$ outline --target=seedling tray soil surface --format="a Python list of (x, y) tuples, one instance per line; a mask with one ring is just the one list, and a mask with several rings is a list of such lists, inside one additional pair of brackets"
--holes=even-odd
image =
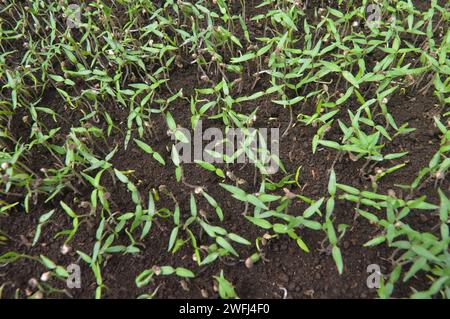
[[(9, 298), (295, 298), (450, 297), (450, 275), (448, 265), (449, 157), (449, 123), (450, 61), (449, 8), (445, 1), (383, 1), (379, 25), (369, 27), (372, 1), (222, 1), (204, 2), (98, 1), (90, 3), (13, 0), (0, 7), (1, 40), (0, 71), (0, 174), (0, 297)], [(204, 131), (212, 128), (225, 133), (228, 128), (279, 128), (279, 159), (283, 166), (274, 174), (267, 174), (254, 163), (181, 163), (172, 146), (182, 141), (200, 119)], [(69, 265), (79, 266), (80, 288), (67, 287), (74, 277)], [(374, 280), (368, 265), (378, 266), (384, 280)]]

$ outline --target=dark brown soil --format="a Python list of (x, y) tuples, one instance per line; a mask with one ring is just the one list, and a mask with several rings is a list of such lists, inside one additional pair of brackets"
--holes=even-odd
[[(331, 256), (317, 252), (325, 233), (305, 230), (303, 237), (312, 250), (309, 254), (302, 252), (293, 241), (283, 240), (272, 241), (265, 249), (267, 262), (258, 263), (250, 270), (245, 267), (242, 261), (232, 265), (221, 262), (202, 268), (195, 279), (188, 283), (189, 291), (184, 291), (176, 278), (156, 279), (155, 286), (162, 284), (157, 296), (161, 298), (201, 298), (201, 289), (206, 289), (212, 297), (216, 295), (212, 289), (212, 276), (224, 269), (226, 275), (235, 285), (240, 298), (282, 298), (283, 292), (279, 287), (285, 287), (290, 298), (362, 298), (375, 297), (375, 292), (366, 287), (366, 267), (374, 262), (384, 265), (383, 272), (388, 273), (390, 265), (381, 259), (389, 257), (389, 251), (383, 248), (363, 248), (362, 244), (374, 236), (376, 230), (364, 220), (356, 219), (353, 205), (340, 203), (335, 209), (336, 223), (350, 224), (351, 228), (342, 241), (341, 247), (345, 264), (344, 274), (339, 276)], [(401, 122), (408, 122), (418, 130), (414, 135), (407, 136), (394, 144), (398, 151), (406, 150), (415, 155), (408, 158), (409, 163), (406, 167), (383, 180), (380, 187), (383, 194), (391, 187), (400, 192), (394, 185), (411, 183), (420, 168), (425, 166), (438, 147), (440, 138), (432, 128), (432, 119), (425, 115), (432, 111), (434, 106), (434, 97), (417, 97), (414, 105), (410, 101), (411, 97), (403, 96), (392, 100), (393, 116)], [(104, 297), (113, 298), (132, 298), (148, 289), (137, 289), (133, 280), (141, 271), (154, 265), (175, 265), (196, 269), (188, 248), (173, 256), (169, 254), (166, 249), (171, 228), (162, 222), (160, 230), (155, 229), (146, 240), (144, 252), (135, 257), (114, 255), (103, 269), (104, 279), (108, 288)], [(77, 255), (72, 253), (63, 257), (58, 251), (64, 240), (51, 238), (56, 232), (70, 227), (68, 218), (63, 213), (54, 217), (52, 224), (45, 226), (40, 245), (34, 248), (29, 247), (39, 216), (57, 205), (56, 200), (46, 205), (39, 203), (26, 215), (20, 208), (1, 220), (3, 230), (15, 240), (12, 247), (0, 247), (36, 256), (42, 253), (62, 265), (77, 261)], [(332, 151), (322, 150), (313, 156), (310, 143), (315, 132), (315, 128), (297, 125), (282, 142), (281, 158), (288, 172), (293, 172), (302, 164), (301, 179), (304, 195), (316, 198), (326, 195), (327, 175), (336, 154)], [(188, 211), (188, 200), (191, 189), (178, 184), (173, 178), (173, 170), (163, 169), (131, 145), (127, 151), (121, 150), (112, 163), (119, 169), (135, 169), (134, 181), (140, 181), (139, 188), (145, 197), (145, 190), (165, 185), (175, 193), (184, 211)], [(209, 194), (220, 199), (226, 217), (224, 223), (226, 229), (240, 233), (244, 228), (247, 239), (253, 239), (262, 234), (260, 230), (244, 220), (241, 215), (244, 209), (241, 203), (233, 199), (218, 185), (219, 179), (212, 174), (205, 174), (197, 165), (185, 165), (185, 173), (190, 184), (206, 186)], [(25, 288), (29, 279), (40, 276), (45, 270), (40, 264), (22, 260), (1, 270), (7, 284), (4, 296), (12, 296), (16, 288)], [(362, 188), (369, 187), (370, 182), (357, 177), (361, 165), (345, 158), (334, 167), (341, 182)], [(72, 244), (73, 250), (91, 251), (95, 238), (96, 222), (83, 223)], [(104, 185), (112, 194), (117, 209), (123, 212), (132, 207), (127, 191), (109, 182)], [(266, 114), (279, 116), (278, 125), (285, 128), (289, 121), (288, 112), (261, 101), (261, 116), (257, 124), (264, 126)], [(96, 286), (90, 269), (83, 267), (83, 289), (69, 291), (74, 297), (89, 298), (93, 296)], [(173, 80), (187, 91), (195, 84), (191, 71), (185, 70), (173, 75)], [(45, 154), (33, 154), (30, 165), (34, 170), (51, 165)], [(177, 122), (187, 127), (186, 105), (175, 105), (172, 111)], [(253, 172), (248, 169), (241, 170), (236, 164), (235, 175), (247, 181), (249, 189), (253, 189)], [(420, 194), (428, 194), (431, 202), (438, 202), (432, 185), (428, 185)], [(28, 128), (16, 126), (17, 134), (25, 137)], [(408, 293), (408, 284), (395, 291), (401, 296)], [(110, 146), (121, 142), (122, 136), (112, 137)], [(68, 192), (65, 197), (57, 198), (69, 202), (74, 194)], [(126, 118), (127, 113), (116, 110), (115, 116)], [(166, 127), (159, 126), (159, 136), (165, 136)], [(78, 200), (88, 199), (89, 194), (79, 194)], [(290, 211), (295, 214), (296, 207), (300, 213), (302, 206), (297, 204)], [(163, 137), (160, 142), (163, 147), (169, 141)], [(251, 251), (243, 251), (242, 257), (250, 255)]]
[[(312, 252), (306, 253), (299, 249), (295, 242), (284, 238), (270, 241), (264, 250), (267, 261), (260, 262), (250, 269), (246, 268), (243, 261), (255, 251), (245, 248), (239, 249), (242, 260), (221, 260), (200, 269), (192, 260), (192, 249), (187, 245), (173, 256), (166, 251), (172, 224), (161, 218), (141, 245), (142, 253), (135, 255), (111, 255), (102, 269), (103, 280), (107, 287), (103, 298), (134, 298), (143, 293), (151, 292), (160, 285), (157, 298), (202, 298), (201, 290), (207, 290), (209, 298), (216, 298), (218, 294), (213, 291), (213, 277), (223, 269), (226, 276), (235, 286), (240, 298), (282, 298), (286, 288), (288, 298), (376, 298), (376, 292), (366, 286), (368, 264), (380, 264), (384, 274), (391, 272), (391, 265), (387, 260), (391, 252), (386, 247), (364, 248), (363, 244), (376, 235), (377, 229), (361, 218), (355, 218), (354, 206), (340, 201), (334, 211), (335, 225), (343, 223), (351, 226), (340, 243), (345, 266), (343, 275), (339, 275), (331, 255), (319, 252), (326, 233), (304, 229), (302, 236)], [(91, 252), (94, 244), (98, 221), (93, 218), (84, 220), (70, 245), (73, 251), (63, 257), (60, 251), (64, 238), (53, 238), (59, 231), (70, 228), (70, 219), (62, 212), (55, 213), (50, 224), (45, 225), (38, 245), (30, 247), (39, 216), (58, 206), (61, 200), (74, 206), (85, 200), (89, 200), (90, 192), (88, 187), (81, 184), (75, 186), (80, 193), (75, 193), (67, 189), (47, 204), (39, 197), (26, 215), (22, 206), (17, 206), (5, 217), (0, 218), (1, 228), (12, 240), (5, 246), (0, 246), (0, 255), (7, 251), (16, 251), (35, 256), (44, 255), (63, 266), (77, 261), (82, 267), (82, 289), (67, 290), (75, 298), (93, 298), (97, 284), (91, 271), (74, 251)], [(411, 134), (398, 137), (388, 147), (391, 152), (410, 151), (409, 155), (391, 165), (407, 161), (407, 166), (381, 180), (378, 191), (385, 194), (392, 188), (399, 197), (407, 196), (395, 185), (411, 183), (421, 168), (426, 165), (439, 146), (439, 132), (434, 129), (432, 115), (437, 101), (432, 95), (422, 96), (410, 91), (391, 99), (388, 105), (397, 123), (407, 123), (418, 130)], [(312, 155), (311, 143), (316, 128), (298, 123), (280, 143), (280, 157), (289, 173), (294, 173), (301, 164), (300, 181), (303, 195), (316, 199), (327, 195), (328, 174), (337, 153), (329, 149), (320, 149)], [(188, 215), (191, 188), (175, 181), (173, 164), (168, 164), (164, 169), (132, 143), (123, 150), (124, 132), (115, 131), (106, 142), (98, 141), (99, 154), (106, 154), (118, 144), (120, 149), (111, 162), (118, 170), (133, 170), (132, 180), (138, 187), (142, 196), (147, 199), (148, 190), (164, 185), (175, 194), (180, 204), (182, 213)], [(220, 178), (192, 164), (185, 164), (184, 169), (187, 183), (205, 186), (209, 194), (218, 199), (225, 215), (223, 226), (229, 231), (243, 234), (252, 242), (265, 232), (243, 219), (244, 205), (219, 186)], [(30, 278), (39, 278), (46, 269), (38, 262), (24, 259), (0, 268), (0, 283), (5, 284), (3, 297), (13, 297), (18, 288), (21, 298)], [(155, 265), (171, 265), (189, 268), (196, 272), (196, 278), (188, 281), (184, 290), (179, 279), (172, 277), (157, 278), (147, 288), (137, 289), (134, 280), (140, 272)], [(289, 111), (270, 103), (269, 97), (244, 105), (245, 110), (259, 109), (255, 127), (279, 127), (283, 131), (289, 124)], [(81, 115), (75, 110), (66, 110), (57, 93), (50, 91), (44, 97), (44, 104), (60, 113), (64, 112), (66, 121), (55, 122), (49, 117), (43, 120), (48, 128), (61, 127), (59, 136), (63, 141), (70, 128), (70, 124), (78, 125)], [(354, 162), (346, 156), (334, 166), (340, 183), (356, 186), (361, 189), (370, 189), (370, 181), (359, 174), (363, 161)], [(135, 208), (124, 185), (116, 184), (107, 173), (101, 183), (111, 193), (112, 209), (124, 213)], [(186, 97), (192, 94), (196, 87), (201, 87), (194, 67), (187, 66), (172, 73), (170, 87), (175, 91), (182, 87)], [(169, 154), (165, 147), (171, 142), (163, 116), (153, 114), (153, 119), (159, 141), (152, 141), (152, 146), (168, 160)], [(41, 168), (55, 167), (55, 162), (46, 150), (35, 149), (28, 157), (30, 169), (38, 173)], [(190, 127), (189, 104), (178, 101), (169, 107), (176, 122), (183, 127)], [(259, 185), (253, 185), (254, 170), (237, 164), (227, 168), (246, 181), (245, 190), (257, 191)], [(413, 288), (419, 289), (428, 284), (425, 277), (396, 286), (395, 297), (406, 297)], [(14, 136), (27, 140), (31, 127), (21, 120), (23, 114), (18, 114), (11, 129)], [(126, 123), (128, 111), (109, 104), (107, 111), (116, 123)], [(412, 226), (428, 228), (434, 225), (432, 217), (414, 212)], [(420, 195), (427, 195), (430, 202), (437, 203), (436, 191), (432, 182), (421, 190)], [(199, 201), (197, 205), (207, 211), (212, 222), (218, 222), (205, 201)], [(290, 209), (290, 214), (300, 214), (306, 206), (296, 202)], [(341, 135), (337, 125), (328, 133), (327, 138), (336, 139)], [(157, 204), (161, 207), (174, 205), (166, 195)], [(296, 108), (294, 114), (311, 112), (313, 105), (305, 105), (302, 109)], [(268, 81), (262, 78), (253, 91), (261, 90)], [(248, 80), (243, 94), (250, 95), (252, 82)], [(63, 288), (57, 279), (51, 279), (52, 286)], [(201, 244), (208, 244), (208, 239), (198, 233)], [(448, 189), (450, 181), (446, 180), (440, 188)], [(47, 297), (62, 298), (64, 294), (56, 293)], [(350, 109), (357, 106), (356, 100), (347, 104)], [(277, 117), (276, 122), (268, 121), (268, 117)], [(342, 120), (346, 121), (346, 112), (341, 112)], [(79, 207), (77, 214), (88, 213)], [(213, 125), (224, 128), (218, 120)], [(10, 201), (23, 198), (10, 196)], [(292, 192), (299, 192), (298, 188), (292, 187)], [(277, 174), (274, 181), (283, 175)]]

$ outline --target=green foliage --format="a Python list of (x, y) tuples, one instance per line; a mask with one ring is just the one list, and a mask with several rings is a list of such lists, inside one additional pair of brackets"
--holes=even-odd
[[(17, 236), (0, 229), (0, 266), (12, 264), (21, 259), (42, 264), (54, 278), (65, 279), (68, 275), (64, 267), (44, 255), (45, 238), (73, 246), (78, 258), (88, 266), (95, 280), (95, 298), (101, 298), (108, 287), (104, 273), (111, 258), (139, 258), (148, 246), (164, 241), (163, 249), (176, 261), (191, 255), (199, 274), (208, 264), (231, 260), (242, 263), (242, 247), (251, 246), (251, 264), (264, 259), (265, 242), (269, 240), (294, 241), (303, 253), (315, 253), (310, 232), (321, 232), (324, 238), (319, 249), (335, 261), (338, 274), (347, 272), (341, 242), (350, 226), (340, 223), (343, 203), (374, 228), (363, 249), (384, 245), (397, 251), (392, 257), (393, 269), (378, 291), (380, 298), (390, 298), (397, 284), (408, 284), (413, 277), (426, 278), (426, 290), (412, 292), (412, 298), (450, 297), (449, 216), (448, 184), (450, 141), (450, 50), (449, 7), (433, 0), (426, 11), (414, 6), (413, 1), (380, 1), (383, 19), (371, 25), (366, 8), (368, 2), (337, 1), (334, 6), (305, 10), (297, 1), (269, 0), (257, 4), (257, 13), (249, 14), (244, 0), (235, 6), (232, 1), (166, 1), (159, 5), (147, 0), (102, 2), (32, 0), (28, 1), (10, 0), (0, 8), (0, 227), (22, 212), (34, 221), (32, 239), (26, 254), (6, 249)], [(298, 142), (294, 127), (312, 130), (311, 149), (314, 158), (337, 155), (331, 167), (324, 167), (316, 182), (327, 185), (311, 198), (305, 196), (307, 184), (303, 179), (310, 169), (294, 146), (288, 156), (292, 165), (283, 165), (287, 158), (268, 152), (267, 142), (261, 142), (255, 151), (249, 146), (258, 133), (251, 128), (277, 125), (284, 129), (279, 148)], [(395, 103), (411, 93), (426, 97), (432, 106), (426, 113), (440, 142), (416, 173), (408, 170), (413, 159), (424, 155), (397, 142), (417, 129), (397, 116)], [(194, 159), (195, 164), (185, 163), (179, 145), (192, 142), (183, 124), (195, 131), (201, 120), (224, 128), (224, 133), (239, 127), (245, 136), (230, 154), (217, 151), (235, 142), (225, 138), (205, 152), (216, 161)], [(149, 285), (155, 277), (172, 275), (185, 279), (194, 278), (194, 272), (181, 267), (155, 266), (140, 273), (136, 278), (137, 288)], [(368, 180), (368, 188), (344, 184), (337, 163), (348, 157), (361, 170), (353, 172)], [(381, 194), (380, 187), (387, 178), (414, 173), (412, 182), (392, 186), (403, 191)], [(238, 298), (235, 290), (222, 271), (214, 278), (220, 298)], [(238, 229), (229, 224), (237, 216), (262, 233), (255, 239), (247, 229)], [(68, 26), (69, 4), (80, 5), (81, 20), (72, 28)], [(419, 213), (430, 214), (432, 228), (419, 230), (412, 226)], [(265, 167), (270, 159), (281, 169), (275, 176)], [(277, 112), (266, 112), (275, 108), (290, 115), (288, 124)], [(193, 83), (176, 83), (177, 76), (188, 76)], [(60, 292), (49, 286), (40, 285), (39, 292)], [(86, 231), (92, 245), (79, 245)], [(241, 168), (235, 162), (243, 156), (250, 160)], [(143, 295), (138, 298), (153, 298), (159, 287)], [(192, 180), (213, 181), (211, 185), (199, 186)], [(431, 198), (439, 198), (439, 203), (426, 199), (424, 188)], [(136, 167), (128, 167), (130, 159), (137, 159)], [(248, 178), (247, 170), (254, 172), (253, 184)], [(242, 211), (229, 211), (229, 207), (242, 207)]]

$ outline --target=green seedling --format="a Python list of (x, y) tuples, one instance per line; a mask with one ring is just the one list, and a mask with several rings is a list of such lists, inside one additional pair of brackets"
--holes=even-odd
[(144, 271), (136, 277), (136, 285), (140, 288), (144, 286), (148, 285), (154, 276), (162, 276), (175, 275), (182, 278), (194, 278), (195, 276), (193, 272), (185, 268), (180, 267), (176, 268), (169, 266), (153, 266), (152, 268)]
[(217, 289), (219, 293), (220, 298), (225, 299), (236, 299), (240, 298), (237, 295), (233, 286), (224, 276), (223, 270), (222, 269), (219, 276), (214, 276), (215, 281), (216, 279), (217, 285)]

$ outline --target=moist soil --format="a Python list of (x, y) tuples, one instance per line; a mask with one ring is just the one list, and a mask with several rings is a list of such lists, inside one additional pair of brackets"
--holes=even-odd
[[(392, 266), (389, 258), (393, 252), (384, 246), (365, 248), (363, 244), (377, 235), (379, 230), (364, 219), (356, 217), (354, 204), (338, 200), (334, 213), (334, 225), (346, 224), (350, 227), (339, 243), (344, 259), (344, 273), (339, 275), (332, 257), (324, 245), (326, 236), (324, 232), (304, 229), (301, 234), (310, 249), (310, 254), (300, 250), (296, 243), (286, 237), (270, 240), (263, 250), (266, 258), (248, 269), (243, 261), (254, 252), (255, 247), (239, 249), (241, 259), (221, 259), (200, 269), (192, 259), (192, 249), (188, 244), (175, 254), (167, 253), (167, 246), (173, 225), (170, 220), (159, 219), (140, 246), (141, 253), (134, 255), (115, 254), (108, 257), (101, 271), (105, 285), (103, 298), (134, 298), (144, 293), (151, 293), (159, 286), (155, 298), (217, 298), (213, 279), (223, 268), (226, 278), (234, 284), (240, 298), (375, 298), (376, 291), (367, 287), (367, 265), (380, 264), (383, 275), (391, 272)], [(27, 215), (21, 205), (16, 206), (7, 216), (0, 218), (1, 228), (11, 239), (6, 246), (0, 246), (0, 254), (11, 250), (34, 256), (45, 255), (60, 265), (80, 263), (82, 274), (82, 287), (47, 295), (51, 298), (93, 298), (97, 284), (89, 267), (77, 256), (76, 251), (91, 252), (95, 241), (95, 234), (99, 221), (94, 216), (84, 219), (70, 245), (71, 251), (64, 256), (59, 252), (65, 238), (54, 236), (60, 231), (71, 228), (71, 220), (60, 209), (44, 227), (38, 244), (31, 247), (38, 219), (44, 213), (59, 206), (61, 200), (75, 207), (90, 198), (90, 188), (81, 183), (74, 184), (76, 192), (67, 188), (46, 204), (44, 196), (35, 198)], [(423, 95), (412, 89), (395, 96), (387, 104), (397, 123), (407, 123), (417, 131), (396, 138), (386, 146), (388, 151), (397, 152), (409, 151), (409, 155), (385, 164), (389, 167), (406, 162), (405, 167), (383, 178), (378, 185), (378, 192), (385, 194), (393, 190), (399, 197), (406, 198), (398, 184), (410, 184), (439, 148), (440, 139), (439, 132), (432, 123), (437, 101), (431, 94)], [(151, 120), (157, 138), (151, 140), (151, 146), (163, 156), (168, 164), (164, 168), (131, 143), (124, 149), (124, 143), (128, 110), (119, 108), (111, 103), (106, 110), (123, 131), (114, 130), (106, 141), (96, 140), (95, 153), (106, 155), (117, 145), (118, 151), (111, 162), (118, 170), (133, 170), (132, 179), (145, 200), (150, 189), (165, 185), (178, 199), (183, 217), (189, 216), (189, 197), (193, 190), (190, 186), (176, 182), (167, 146), (173, 143), (167, 133), (168, 129), (162, 116), (154, 113)], [(294, 173), (301, 166), (299, 182), (303, 190), (292, 186), (291, 191), (316, 199), (327, 195), (328, 175), (338, 153), (333, 150), (319, 147), (314, 155), (310, 144), (317, 129), (298, 122), (280, 142), (280, 157), (288, 173)], [(230, 232), (241, 234), (252, 242), (265, 232), (243, 218), (244, 204), (234, 199), (219, 184), (223, 180), (193, 164), (183, 166), (187, 184), (203, 186), (220, 204), (225, 216), (222, 226)], [(17, 288), (22, 298), (31, 278), (39, 278), (46, 270), (40, 263), (27, 259), (23, 259), (0, 268), (0, 281), (5, 284), (3, 297), (14, 298)], [(279, 127), (282, 133), (290, 121), (289, 111), (270, 102), (271, 96), (241, 106), (243, 114), (258, 108), (255, 127)], [(67, 109), (56, 91), (49, 90), (43, 97), (42, 104), (65, 116), (65, 121), (44, 117), (43, 121), (49, 128), (60, 127), (58, 138), (63, 142), (72, 125), (79, 126), (82, 115), (78, 110)], [(347, 155), (333, 165), (339, 182), (371, 191), (369, 176), (374, 170), (362, 173), (363, 161), (352, 161)], [(136, 288), (135, 276), (155, 265), (170, 265), (192, 269), (196, 274), (196, 278), (182, 281), (175, 277), (156, 277), (154, 281), (144, 288)], [(194, 93), (194, 89), (203, 86), (195, 67), (187, 65), (171, 73), (169, 85), (174, 92), (182, 88), (186, 97)], [(135, 210), (130, 195), (125, 187), (105, 173), (102, 184), (111, 194), (112, 211), (124, 212)], [(59, 165), (44, 148), (35, 147), (27, 157), (29, 166), (34, 172)], [(254, 168), (250, 165), (235, 164), (228, 167), (217, 165), (246, 181), (242, 187), (249, 192), (258, 190), (258, 183), (254, 184)], [(415, 289), (419, 290), (429, 285), (428, 278), (417, 277), (404, 284), (399, 283), (394, 290), (394, 297), (407, 297)], [(168, 108), (180, 126), (190, 127), (190, 104), (178, 100)], [(17, 111), (11, 130), (14, 136), (26, 142), (32, 127), (23, 121), (24, 111)], [(410, 217), (412, 227), (429, 231), (436, 223), (436, 216), (414, 211)], [(251, 78), (245, 80), (242, 95), (248, 95), (266, 88), (270, 79), (262, 77), (254, 86)], [(426, 195), (429, 202), (438, 203), (437, 192), (433, 180), (423, 185), (419, 195)], [(205, 210), (210, 221), (218, 226), (219, 222), (207, 202), (198, 199), (197, 208)], [(295, 106), (294, 114), (311, 114), (314, 108), (313, 103)], [(306, 205), (299, 202), (291, 205), (288, 212), (294, 215), (301, 214)], [(341, 133), (336, 124), (326, 135), (327, 139), (338, 140)], [(172, 207), (173, 203), (168, 196), (162, 196), (157, 207)], [(209, 240), (200, 230), (194, 228), (201, 244), (208, 244)], [(49, 283), (54, 287), (63, 289), (65, 283), (53, 277)], [(224, 128), (222, 121), (205, 121), (203, 125)], [(19, 193), (8, 196), (7, 201), (24, 201)], [(359, 106), (356, 100), (346, 102), (347, 109), (355, 109)], [(78, 206), (77, 215), (89, 214), (88, 209)], [(349, 121), (346, 110), (339, 113), (343, 122)], [(449, 190), (449, 180), (444, 180), (440, 187)], [(281, 172), (272, 177), (275, 182), (284, 176)], [(102, 121), (93, 124), (106, 129), (106, 124)], [(256, 26), (252, 25), (252, 35), (259, 33)], [(128, 242), (128, 237), (124, 236), (117, 241)]]

